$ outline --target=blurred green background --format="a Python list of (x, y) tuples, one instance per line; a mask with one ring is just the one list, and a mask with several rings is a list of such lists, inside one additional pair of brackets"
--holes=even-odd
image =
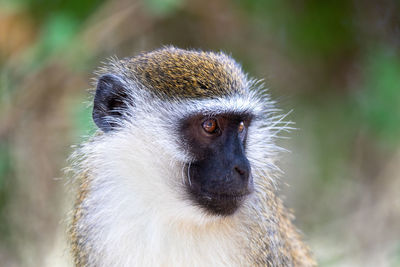
[(71, 144), (78, 144), (94, 131), (91, 115), (89, 90), (94, 69), (110, 56), (125, 57), (170, 44), (183, 48), (226, 51), (243, 64), (245, 70), (257, 78), (264, 78), (271, 95), (285, 112), (293, 110), (289, 117), (298, 127), (280, 144), (292, 152), (282, 155), (281, 167), (285, 172), (282, 178), (282, 191), (287, 205), (295, 210), (297, 224), (303, 231), (321, 266), (400, 266), (400, 1), (344, 0), (330, 1), (246, 0), (88, 0), (0, 0), (0, 266), (70, 266), (65, 238), (65, 221), (73, 201), (61, 168), (68, 166), (66, 159), (72, 150)]

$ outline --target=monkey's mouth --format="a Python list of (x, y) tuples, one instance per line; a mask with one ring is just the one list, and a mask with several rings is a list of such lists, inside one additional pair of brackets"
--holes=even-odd
[(232, 215), (241, 205), (245, 200), (250, 193), (251, 195), (251, 190), (246, 190), (238, 192), (225, 192), (217, 193), (201, 188), (200, 190), (193, 192), (192, 190), (192, 199), (208, 213), (214, 215), (220, 215), (225, 216)]
[(206, 200), (225, 201), (243, 201), (251, 192), (248, 190), (247, 190), (243, 192), (220, 193), (211, 192), (203, 189), (202, 188), (200, 193), (204, 199), (205, 198)]

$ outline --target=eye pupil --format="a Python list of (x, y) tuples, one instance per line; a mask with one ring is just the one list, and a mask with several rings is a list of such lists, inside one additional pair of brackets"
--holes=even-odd
[(208, 133), (214, 133), (217, 129), (217, 123), (215, 119), (209, 119), (204, 122), (203, 122), (202, 126), (204, 130)]
[(238, 127), (238, 132), (240, 133), (244, 131), (245, 125), (244, 127), (244, 122), (240, 122), (240, 123)]

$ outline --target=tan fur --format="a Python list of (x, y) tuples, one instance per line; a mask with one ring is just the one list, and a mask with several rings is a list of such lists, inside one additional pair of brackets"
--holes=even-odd
[[(303, 242), (297, 229), (293, 226), (292, 221), (294, 217), (284, 206), (281, 200), (276, 195), (273, 188), (267, 183), (264, 184), (264, 194), (260, 192), (258, 195), (260, 201), (264, 202), (263, 208), (261, 214), (265, 220), (271, 221), (273, 226), (268, 229), (258, 221), (250, 223), (251, 235), (252, 236), (250, 244), (249, 261), (252, 266), (315, 266), (316, 263), (312, 257), (308, 246)], [(277, 242), (277, 248), (272, 249), (270, 244), (275, 242), (271, 242), (270, 238), (275, 238)], [(269, 232), (276, 227), (277, 232), (273, 233)], [(272, 253), (274, 250), (277, 255)], [(270, 235), (278, 235), (275, 237)]]
[(84, 211), (82, 204), (86, 198), (88, 194), (90, 179), (86, 173), (82, 173), (81, 175), (77, 177), (79, 184), (79, 188), (77, 197), (73, 213), (72, 221), (70, 227), (69, 232), (71, 247), (71, 251), (74, 259), (74, 263), (76, 267), (82, 266), (86, 266), (87, 262), (86, 260), (87, 256), (87, 250), (81, 242), (81, 237), (77, 228), (78, 222), (82, 218)]

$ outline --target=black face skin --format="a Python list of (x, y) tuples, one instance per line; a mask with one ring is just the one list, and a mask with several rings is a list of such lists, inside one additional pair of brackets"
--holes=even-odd
[(251, 115), (247, 114), (221, 114), (211, 117), (201, 115), (197, 115), (184, 119), (181, 128), (185, 141), (190, 151), (195, 158), (194, 162), (187, 164), (187, 189), (190, 199), (200, 206), (209, 213), (217, 215), (231, 215), (236, 211), (244, 200), (253, 190), (253, 184), (249, 162), (245, 154), (245, 149), (248, 127), (251, 121)]

